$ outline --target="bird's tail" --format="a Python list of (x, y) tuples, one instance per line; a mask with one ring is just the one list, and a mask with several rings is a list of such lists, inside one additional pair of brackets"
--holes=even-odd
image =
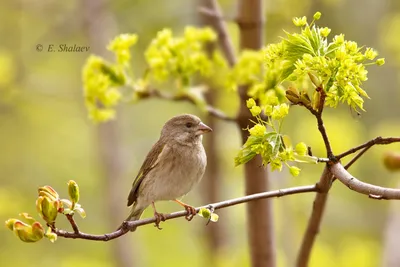
[[(146, 208), (140, 208), (138, 207), (134, 204), (131, 211), (130, 215), (124, 220), (127, 221), (132, 221), (139, 220), (145, 209)], [(132, 232), (136, 230), (136, 226), (135, 228), (131, 229)], [(121, 224), (121, 226), (117, 229), (121, 229), (123, 226), (123, 224)]]

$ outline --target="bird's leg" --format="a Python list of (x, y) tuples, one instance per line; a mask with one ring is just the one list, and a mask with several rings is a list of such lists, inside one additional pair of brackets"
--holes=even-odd
[(176, 199), (174, 201), (176, 202), (180, 205), (184, 207), (188, 214), (185, 216), (186, 220), (191, 221), (193, 218), (197, 213), (196, 209), (192, 206), (186, 204)]
[(164, 214), (160, 213), (157, 212), (154, 202), (152, 202), (152, 206), (154, 211), (154, 217), (156, 218), (155, 227), (156, 227), (160, 230), (163, 229), (159, 227), (159, 225), (161, 221), (165, 221), (166, 219)]

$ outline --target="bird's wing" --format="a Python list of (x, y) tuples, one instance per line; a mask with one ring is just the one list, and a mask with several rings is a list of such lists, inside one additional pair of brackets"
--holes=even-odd
[(152, 148), (149, 152), (145, 160), (140, 169), (138, 174), (133, 183), (132, 188), (128, 197), (128, 201), (127, 206), (129, 206), (133, 204), (136, 200), (138, 195), (138, 190), (141, 183), (148, 173), (159, 163), (159, 159), (162, 152), (166, 150), (165, 147), (165, 143), (159, 140), (158, 142), (154, 144)]

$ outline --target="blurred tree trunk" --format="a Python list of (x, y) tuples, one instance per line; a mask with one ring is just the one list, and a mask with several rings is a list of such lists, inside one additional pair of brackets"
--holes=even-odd
[[(203, 203), (214, 203), (221, 200), (220, 195), (221, 189), (223, 182), (221, 174), (221, 164), (218, 155), (217, 134), (213, 134), (208, 137), (205, 146), (207, 154), (207, 168), (203, 184)], [(226, 225), (222, 221), (218, 223), (210, 224), (205, 228), (208, 247), (210, 255), (218, 256), (218, 252), (226, 245), (227, 241)], [(212, 116), (208, 116), (205, 123), (210, 126), (214, 131), (218, 131), (217, 119)], [(216, 95), (212, 88), (207, 94), (206, 98), (207, 98), (209, 104), (214, 106)], [(211, 257), (212, 262), (209, 264), (216, 265), (215, 257)], [(220, 215), (224, 213), (222, 209), (219, 213)]]
[[(271, 267), (276, 266), (275, 253), (275, 243), (273, 222), (272, 199), (265, 199), (247, 203), (247, 228), (249, 239), (252, 267), (266, 266)], [(237, 22), (240, 29), (240, 50), (246, 49), (259, 50), (263, 45), (263, 38), (264, 20), (262, 0), (239, 0)], [(268, 172), (262, 165), (261, 157), (257, 156), (252, 160), (245, 164), (245, 183), (247, 195), (261, 192), (269, 190)], [(246, 105), (246, 100), (248, 99), (246, 86), (239, 87), (240, 105), (240, 109), (238, 115), (238, 124), (242, 137), (243, 144), (247, 139), (250, 134), (242, 129), (247, 128), (252, 117)]]
[[(205, 142), (205, 147), (207, 154), (207, 167), (204, 179), (203, 180), (202, 195), (203, 199), (203, 203), (212, 203), (220, 201), (221, 186), (223, 182), (221, 178), (220, 162), (218, 155), (217, 134), (213, 134), (208, 136)], [(205, 228), (207, 247), (209, 257), (209, 265), (216, 265), (216, 256), (218, 256), (218, 252), (222, 249), (227, 242), (227, 236), (224, 223), (222, 221), (216, 224), (210, 224)], [(214, 88), (210, 88), (206, 95), (207, 102), (212, 106), (215, 106), (217, 95)], [(212, 17), (197, 12), (199, 15), (200, 24), (207, 26), (212, 25)], [(213, 129), (215, 133), (218, 132), (217, 127), (217, 119), (213, 116), (208, 116), (205, 123)], [(197, 7), (203, 7), (211, 9), (209, 0), (198, 0)], [(207, 48), (210, 54), (214, 51), (215, 45), (211, 45)], [(220, 211), (219, 213), (224, 213), (224, 211)]]
[[(399, 229), (400, 221), (400, 202), (396, 201), (390, 201), (390, 207), (388, 213), (388, 217), (384, 234), (384, 244), (382, 266), (385, 267), (400, 267), (400, 256), (399, 252), (400, 242), (400, 227)], [(400, 188), (400, 182), (397, 187)]]
[[(105, 185), (100, 188), (104, 188), (104, 194), (107, 211), (109, 227), (112, 231), (123, 221), (125, 209), (123, 204), (119, 203), (121, 193), (126, 191), (121, 180), (123, 176), (125, 168), (122, 152), (122, 148), (118, 134), (118, 121), (117, 120), (98, 125), (97, 128), (99, 151), (101, 164), (105, 177)], [(109, 41), (113, 38), (114, 30), (114, 22), (111, 14), (107, 9), (106, 4), (106, 0), (85, 0), (81, 2), (84, 22), (84, 29), (86, 33), (92, 53), (105, 57), (105, 48)], [(129, 267), (134, 266), (132, 245), (128, 244), (126, 238), (119, 238), (109, 244), (112, 248), (112, 252), (115, 263), (114, 266), (123, 267)], [(103, 182), (103, 179), (98, 182)]]

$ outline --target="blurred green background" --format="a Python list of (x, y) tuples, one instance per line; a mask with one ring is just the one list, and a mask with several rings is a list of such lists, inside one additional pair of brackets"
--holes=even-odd
[[(117, 121), (98, 126), (88, 121), (82, 95), (81, 68), (91, 52), (110, 58), (112, 53), (103, 52), (106, 45), (117, 33), (134, 32), (141, 37), (133, 52), (133, 64), (140, 75), (143, 71), (143, 51), (155, 33), (165, 27), (170, 27), (180, 33), (187, 24), (198, 24), (196, 7), (197, 1), (170, 0), (166, 1), (101, 1), (93, 0), (71, 1), (17, 1), (5, 0), (0, 3), (0, 213), (3, 222), (21, 212), (27, 212), (38, 218), (35, 207), (38, 186), (52, 185), (63, 197), (67, 197), (67, 182), (71, 179), (77, 181), (81, 189), (81, 202), (87, 213), (87, 219), (76, 219), (81, 231), (100, 234), (113, 231), (127, 215), (126, 200), (132, 181), (150, 147), (158, 138), (161, 127), (172, 116), (182, 113), (195, 113), (207, 121), (207, 117), (190, 104), (157, 100), (148, 100), (132, 105), (120, 106)], [(245, 225), (245, 205), (240, 205), (219, 211), (220, 219), (217, 225), (205, 225), (205, 220), (198, 217), (188, 224), (183, 218), (166, 222), (161, 232), (149, 225), (117, 240), (105, 243), (60, 238), (54, 245), (46, 240), (33, 244), (21, 243), (6, 227), (0, 228), (0, 257), (3, 266), (250, 266)], [(282, 29), (293, 30), (292, 17), (306, 15), (310, 17), (318, 10), (324, 15), (318, 24), (332, 28), (331, 36), (343, 32), (346, 38), (377, 49), (386, 62), (385, 66), (369, 68), (369, 81), (363, 84), (371, 99), (365, 102), (366, 112), (359, 116), (345, 107), (326, 112), (325, 123), (336, 154), (378, 136), (398, 136), (400, 132), (400, 3), (395, 0), (303, 0), (265, 1), (266, 29), (266, 42), (274, 42), (284, 35)], [(376, 201), (351, 191), (335, 181), (312, 256), (312, 266), (400, 266), (400, 262), (390, 264), (400, 239), (399, 217), (400, 207), (395, 201)], [(284, 197), (274, 200), (278, 266), (292, 266), (312, 207), (313, 194)], [(242, 196), (244, 191), (241, 167), (234, 167), (233, 159), (240, 146), (239, 132), (235, 125), (224, 122), (218, 122), (213, 133), (217, 139), (218, 160), (221, 170), (218, 176), (220, 183), (216, 196), (220, 200)], [(400, 150), (400, 145), (373, 147), (350, 171), (361, 180), (384, 186), (399, 187), (400, 174), (387, 172), (382, 165), (382, 154), (388, 150)], [(294, 143), (303, 141), (312, 146), (314, 155), (325, 157), (322, 143), (313, 117), (301, 108), (294, 107), (283, 127)], [(301, 176), (294, 178), (286, 171), (272, 174), (272, 188), (278, 188), (316, 183), (322, 170), (322, 166), (304, 166)], [(217, 95), (217, 107), (234, 116), (238, 103), (235, 93), (222, 92)], [(198, 206), (207, 203), (205, 177), (201, 185), (185, 198), (185, 202)], [(52, 44), (56, 46), (60, 44), (90, 46), (90, 52), (48, 52), (47, 47)], [(236, 13), (236, 1), (219, 1), (227, 18), (233, 18)], [(165, 213), (181, 209), (174, 202), (158, 203), (158, 209)], [(236, 24), (228, 22), (234, 42), (239, 38)], [(71, 229), (64, 218), (59, 218), (57, 224), (60, 228)], [(217, 235), (218, 242), (210, 242), (212, 235)], [(37, 51), (37, 44), (43, 45), (43, 51)], [(153, 216), (149, 209), (144, 217)], [(216, 233), (212, 229), (218, 227)]]

